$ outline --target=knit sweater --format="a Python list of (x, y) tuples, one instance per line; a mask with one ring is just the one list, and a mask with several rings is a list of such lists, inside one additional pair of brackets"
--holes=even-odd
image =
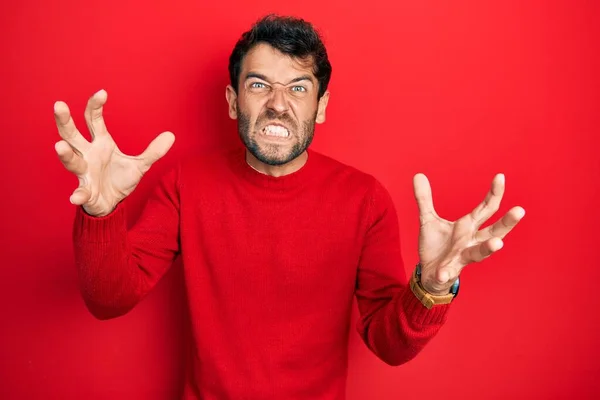
[(397, 215), (390, 194), (374, 177), (312, 150), (305, 165), (294, 173), (280, 177), (264, 176), (245, 163), (244, 149), (181, 161), (160, 179), (137, 222), (130, 228), (126, 222), (127, 199), (106, 217), (92, 217), (78, 207), (73, 231), (76, 263), (84, 300), (91, 313), (102, 320), (126, 314), (153, 288), (178, 256), (182, 257), (193, 341), (187, 363), (183, 399), (225, 400), (230, 399), (285, 399), (289, 400), (344, 399), (347, 373), (347, 350), (353, 298), (357, 299), (360, 317), (356, 329), (368, 348), (386, 364), (399, 365), (412, 359), (440, 329), (446, 319), (450, 305), (435, 306), (430, 311), (422, 305), (408, 287), (401, 255)]

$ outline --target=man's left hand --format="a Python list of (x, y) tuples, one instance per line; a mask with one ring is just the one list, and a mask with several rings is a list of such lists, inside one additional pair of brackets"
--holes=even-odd
[(437, 215), (433, 205), (431, 188), (427, 177), (423, 174), (416, 174), (413, 179), (414, 191), (418, 206), (420, 215), (419, 245), (418, 249), (421, 265), (421, 284), (426, 291), (434, 295), (445, 295), (466, 265), (483, 260), (503, 247), (503, 239), (517, 224), (525, 216), (525, 210), (521, 207), (513, 207), (499, 220), (493, 224), (483, 229), (479, 229), (499, 208), (505, 188), (505, 178), (503, 174), (498, 174), (494, 177), (490, 190), (482, 203), (477, 206), (472, 212), (453, 222), (445, 220)]

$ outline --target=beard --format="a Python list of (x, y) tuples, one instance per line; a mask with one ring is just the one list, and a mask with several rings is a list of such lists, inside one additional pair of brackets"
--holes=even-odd
[(289, 129), (289, 135), (295, 137), (296, 141), (289, 150), (284, 150), (283, 146), (275, 144), (265, 144), (261, 145), (257, 142), (255, 137), (261, 133), (252, 130), (252, 128), (249, 116), (241, 111), (238, 104), (238, 133), (243, 143), (250, 153), (260, 161), (266, 164), (273, 166), (283, 165), (293, 160), (302, 154), (309, 146), (313, 140), (317, 113), (316, 111), (313, 118), (302, 122), (300, 129), (294, 120), (287, 114), (283, 114), (279, 115), (272, 110), (268, 110), (256, 119), (255, 127), (261, 126), (268, 121), (278, 121), (284, 123)]

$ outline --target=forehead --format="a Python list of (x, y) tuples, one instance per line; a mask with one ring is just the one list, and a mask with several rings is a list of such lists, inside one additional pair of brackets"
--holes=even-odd
[(287, 82), (298, 76), (305, 75), (309, 75), (316, 81), (313, 70), (314, 63), (312, 59), (308, 59), (300, 60), (285, 54), (265, 43), (259, 43), (250, 50), (244, 58), (241, 71), (241, 79), (245, 79), (249, 72), (264, 74), (270, 80), (277, 82)]

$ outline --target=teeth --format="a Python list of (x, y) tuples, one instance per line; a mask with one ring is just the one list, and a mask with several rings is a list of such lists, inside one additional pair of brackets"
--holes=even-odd
[(287, 129), (281, 126), (271, 125), (269, 125), (264, 128), (264, 131), (267, 136), (288, 137), (289, 133)]

